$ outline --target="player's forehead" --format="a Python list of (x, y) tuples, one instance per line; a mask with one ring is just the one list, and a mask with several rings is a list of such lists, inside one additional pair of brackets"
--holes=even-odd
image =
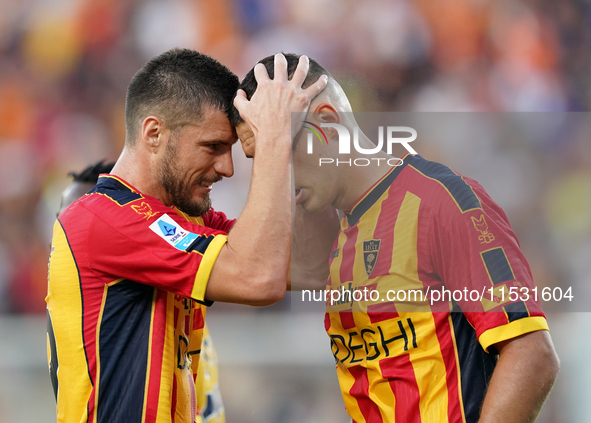
[(221, 142), (233, 144), (237, 141), (237, 137), (235, 129), (230, 123), (227, 114), (223, 111), (216, 108), (206, 107), (202, 111), (200, 117), (190, 124), (185, 127), (185, 131), (188, 135), (202, 142)]

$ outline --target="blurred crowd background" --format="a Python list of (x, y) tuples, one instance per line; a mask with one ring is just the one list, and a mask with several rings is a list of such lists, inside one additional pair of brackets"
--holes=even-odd
[[(32, 369), (26, 380), (0, 389), (0, 422), (55, 421), (49, 380), (44, 370), (45, 338), (32, 340), (23, 330), (43, 334), (48, 250), (60, 193), (68, 183), (67, 172), (78, 171), (99, 159), (116, 160), (124, 142), (124, 103), (126, 87), (134, 73), (153, 56), (175, 46), (192, 48), (218, 59), (242, 78), (259, 58), (281, 51), (303, 53), (318, 60), (343, 84), (355, 110), (371, 112), (494, 112), (506, 118), (513, 112), (529, 112), (531, 127), (524, 136), (502, 136), (485, 125), (463, 133), (461, 123), (419, 139), (412, 146), (428, 159), (440, 160), (480, 182), (507, 212), (540, 286), (575, 286), (574, 296), (591, 300), (591, 118), (591, 3), (584, 0), (39, 0), (5, 0), (0, 3), (0, 367), (0, 385)], [(275, 363), (276, 375), (264, 374), (265, 362), (259, 358), (241, 366), (239, 344), (222, 351), (222, 387), (231, 422), (344, 421), (327, 343), (322, 339), (329, 360)], [(582, 422), (590, 412), (591, 392), (583, 377), (591, 376), (591, 368), (584, 358), (591, 321), (587, 314), (555, 313), (549, 322), (563, 361), (563, 375), (541, 418), (543, 422)], [(215, 186), (213, 198), (215, 208), (237, 218), (247, 195), (250, 165), (236, 145), (236, 176)], [(209, 313), (221, 323), (214, 339), (224, 337), (224, 318), (233, 313), (260, 319), (287, 311), (289, 300), (267, 310), (215, 305)], [(272, 408), (264, 417), (231, 410), (236, 400), (243, 411), (257, 401), (238, 400), (251, 383), (268, 396), (261, 406)], [(327, 397), (313, 395), (303, 369), (328, 369), (329, 389), (321, 383), (314, 388)], [(300, 387), (293, 392), (275, 390), (297, 373)], [(21, 404), (36, 403), (30, 410), (13, 411)], [(257, 348), (245, 335), (243, 346)], [(34, 386), (38, 401), (25, 391)], [(311, 377), (325, 377), (323, 371), (314, 370)], [(314, 406), (301, 399), (304, 391)], [(23, 342), (10, 342), (13, 335)]]

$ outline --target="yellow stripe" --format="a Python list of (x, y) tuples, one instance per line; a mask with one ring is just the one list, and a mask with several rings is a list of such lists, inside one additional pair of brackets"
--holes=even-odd
[[(396, 304), (402, 320), (410, 318), (415, 328), (418, 348), (413, 348), (409, 339), (409, 360), (413, 367), (419, 391), (419, 406), (421, 417), (424, 421), (448, 422), (448, 401), (446, 369), (436, 331), (436, 327), (433, 315), (426, 304), (418, 304), (412, 301)], [(418, 290), (423, 288), (423, 284), (419, 277), (418, 270), (418, 256), (417, 247), (419, 211), (421, 200), (417, 195), (407, 192), (399, 210), (393, 233), (394, 237), (390, 275), (395, 275), (395, 284), (391, 289), (402, 290)], [(420, 310), (428, 312), (416, 312)]]
[(488, 347), (499, 342), (514, 338), (520, 335), (540, 330), (549, 330), (545, 317), (539, 316), (535, 316), (533, 317), (528, 317), (513, 321), (505, 325), (490, 329), (482, 333), (479, 338), (479, 342), (484, 350), (488, 353)]
[(87, 414), (87, 403), (92, 391), (92, 384), (89, 376), (83, 341), (82, 312), (82, 302), (80, 291), (79, 276), (75, 261), (60, 223), (55, 221), (52, 245), (53, 251), (50, 259), (47, 301), (47, 308), (52, 320), (59, 366), (57, 370), (59, 385), (57, 403), (61, 406), (57, 408), (57, 421), (66, 421), (66, 413), (86, 422)]
[[(384, 296), (389, 288), (397, 291), (404, 290), (419, 290), (423, 289), (423, 284), (418, 275), (417, 241), (418, 227), (418, 217), (421, 200), (419, 197), (409, 192), (407, 192), (399, 210), (393, 233), (393, 245), (391, 263), (388, 276), (385, 279), (389, 285), (380, 288)], [(407, 303), (397, 303), (397, 308), (400, 312), (413, 311), (426, 311), (430, 310), (426, 304), (418, 304), (415, 302), (410, 301)]]
[(105, 285), (103, 291), (103, 295), (101, 303), (101, 306), (97, 322), (96, 339), (96, 382), (94, 387), (95, 391), (94, 421), (97, 421), (97, 415), (99, 395), (100, 371), (100, 346), (99, 342), (100, 338), (100, 332), (102, 321), (103, 314), (107, 296), (109, 286)]
[(155, 288), (154, 290), (151, 309), (150, 326), (148, 346), (147, 370), (146, 377), (144, 392), (144, 398), (142, 416), (141, 423), (145, 422), (148, 396), (151, 367), (152, 346), (153, 332), (154, 316), (156, 305), (156, 296), (158, 291)]
[(409, 359), (413, 367), (419, 391), (419, 407), (422, 421), (448, 423), (448, 389), (446, 375), (446, 368), (441, 351), (441, 346), (437, 336), (434, 318), (432, 313), (420, 313), (410, 312), (400, 316), (406, 321), (407, 317), (411, 319), (415, 328), (418, 348), (412, 348), (412, 344), (409, 338)]
[(212, 270), (216, 260), (221, 250), (227, 241), (227, 235), (216, 235), (207, 248), (203, 256), (196, 275), (194, 284), (191, 295), (191, 298), (201, 301), (204, 300), (207, 284)]
[(173, 209), (178, 215), (182, 217), (189, 222), (202, 226), (204, 226), (204, 222), (202, 217), (200, 217), (190, 216), (182, 211), (176, 207), (173, 207)]
[(119, 278), (119, 279), (114, 280), (108, 283), (107, 286), (111, 287), (112, 286), (126, 279), (122, 278)]

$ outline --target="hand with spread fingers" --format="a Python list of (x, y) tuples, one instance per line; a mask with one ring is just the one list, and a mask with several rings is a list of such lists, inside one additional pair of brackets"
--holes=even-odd
[(306, 113), (311, 102), (326, 86), (328, 78), (324, 75), (306, 89), (302, 88), (309, 69), (309, 59), (305, 56), (300, 57), (299, 62), (291, 80), (288, 79), (287, 61), (282, 53), (274, 56), (274, 78), (270, 78), (265, 66), (259, 63), (254, 68), (254, 75), (257, 82), (257, 89), (249, 101), (244, 90), (239, 90), (233, 103), (241, 116), (248, 126), (249, 133), (237, 131), (247, 156), (254, 156), (254, 138), (260, 143), (275, 142), (281, 139), (287, 140), (291, 143), (292, 136), (301, 129), (302, 122), (298, 119), (292, 119), (292, 113)]

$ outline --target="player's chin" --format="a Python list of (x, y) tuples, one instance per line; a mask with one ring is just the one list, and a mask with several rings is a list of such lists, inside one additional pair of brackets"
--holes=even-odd
[(306, 213), (313, 214), (317, 214), (322, 212), (327, 206), (322, 202), (318, 201), (318, 199), (313, 196), (305, 199), (300, 203), (300, 205)]

